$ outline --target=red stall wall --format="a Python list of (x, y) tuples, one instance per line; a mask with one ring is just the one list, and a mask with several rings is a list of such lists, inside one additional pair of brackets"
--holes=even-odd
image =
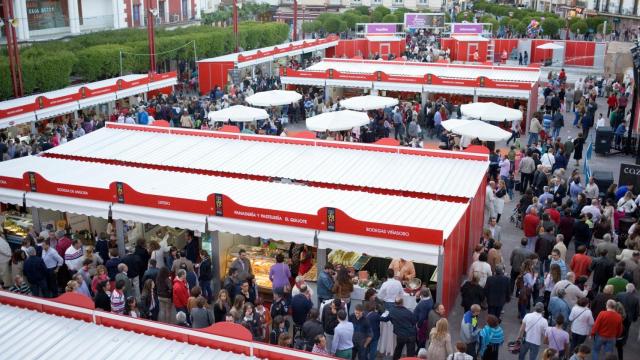
[(404, 53), (406, 48), (406, 40), (402, 39), (403, 40), (388, 42), (382, 42), (368, 41), (367, 39), (368, 45), (368, 54), (363, 57), (367, 58), (369, 54), (376, 54), (374, 53), (382, 54), (381, 48), (388, 46), (389, 52), (393, 54), (397, 57), (401, 57)]
[(549, 40), (537, 39), (533, 39), (531, 42), (531, 46), (529, 60), (530, 64), (537, 63), (541, 63), (545, 59), (552, 57), (552, 50), (539, 49), (536, 47), (548, 43), (553, 42)]
[(498, 59), (501, 55), (503, 50), (507, 51), (508, 56), (510, 56), (512, 51), (518, 47), (518, 39), (495, 39), (494, 41), (493, 39), (494, 45), (494, 52), (498, 57)]
[(440, 40), (441, 44), (441, 48), (446, 50), (448, 47), (450, 50), (450, 56), (451, 60), (456, 58), (455, 47), (455, 42), (453, 38), (441, 38)]
[(198, 62), (199, 84), (201, 94), (207, 94), (217, 85), (223, 88), (227, 85), (228, 70), (235, 68), (233, 62), (213, 62), (201, 63), (203, 62), (199, 63)]
[(340, 40), (336, 48), (335, 53), (335, 57), (339, 58), (345, 56), (348, 58), (352, 58), (357, 55), (361, 55), (364, 59), (368, 57), (368, 41), (365, 39), (354, 39), (352, 40)]
[(594, 63), (594, 56), (596, 43), (588, 41), (565, 41), (565, 65), (569, 66), (583, 66), (592, 67)]
[[(336, 53), (336, 47), (332, 47), (325, 49), (325, 58), (334, 58)], [(340, 43), (342, 41), (341, 39)], [(336, 45), (339, 46), (339, 45), (340, 44)]]
[(485, 62), (487, 58), (488, 42), (474, 42), (460, 41), (454, 39), (454, 44), (453, 49), (455, 49), (455, 56), (453, 50), (451, 53), (451, 57), (452, 61), (457, 61), (472, 62), (473, 60), (472, 54), (469, 54), (469, 47), (474, 45), (477, 46), (478, 51), (479, 55), (479, 62)]
[(443, 292), (442, 295), (442, 302), (449, 313), (455, 305), (456, 300), (460, 287), (461, 279), (467, 268), (463, 257), (466, 241), (468, 210), (456, 226), (449, 237), (445, 242), (444, 247), (444, 266), (442, 279), (443, 283), (441, 288)]

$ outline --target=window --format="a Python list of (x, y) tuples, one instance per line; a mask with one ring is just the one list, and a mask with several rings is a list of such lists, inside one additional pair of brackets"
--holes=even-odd
[(372, 4), (382, 4), (382, 0), (372, 0)]
[(393, 5), (396, 6), (400, 6), (404, 5), (404, 0), (393, 0)]

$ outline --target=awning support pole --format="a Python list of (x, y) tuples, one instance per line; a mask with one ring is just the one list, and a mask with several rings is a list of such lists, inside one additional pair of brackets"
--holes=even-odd
[(125, 255), (125, 251), (124, 230), (124, 221), (120, 219), (116, 219), (115, 222), (115, 229), (116, 233), (117, 243), (118, 252), (120, 257), (124, 257)]

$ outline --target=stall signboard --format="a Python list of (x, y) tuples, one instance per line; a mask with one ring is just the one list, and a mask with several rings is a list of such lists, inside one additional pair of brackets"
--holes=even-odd
[(483, 31), (483, 24), (473, 23), (455, 23), (451, 25), (451, 33), (454, 34), (481, 34)]
[(366, 34), (392, 34), (397, 32), (397, 25), (394, 23), (369, 23), (365, 25), (365, 30)]
[(445, 23), (445, 17), (444, 13), (404, 13), (404, 21), (405, 29), (411, 29), (434, 28), (443, 28)]
[(638, 190), (640, 190), (640, 165), (622, 163), (620, 166), (620, 170), (618, 184), (621, 186), (633, 185), (634, 193), (638, 193)]

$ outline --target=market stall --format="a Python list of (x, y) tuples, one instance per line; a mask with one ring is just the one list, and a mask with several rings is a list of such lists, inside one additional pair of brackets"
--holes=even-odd
[[(272, 253), (264, 249), (265, 244), (305, 244), (321, 261), (327, 249), (362, 252), (373, 258), (388, 258), (400, 256), (438, 269), (433, 278), (438, 285), (438, 297), (447, 304), (454, 300), (458, 280), (464, 271), (472, 244), (465, 240), (480, 238), (483, 187), (487, 163), (487, 154), (448, 152), (369, 145), (346, 144), (308, 139), (274, 138), (265, 143), (264, 137), (250, 135), (114, 124), (38, 156), (18, 159), (0, 164), (0, 188), (22, 192), (28, 198), (47, 195), (50, 208), (65, 209), (94, 216), (108, 216), (110, 207), (112, 219), (144, 224), (155, 224), (198, 232), (210, 231), (201, 246), (219, 255), (220, 272), (241, 246), (252, 250), (261, 272), (256, 274), (263, 286), (268, 286), (263, 277)], [(386, 177), (375, 164), (385, 164)], [(19, 204), (20, 196), (6, 196)], [(443, 173), (442, 177), (430, 176), (434, 171)], [(150, 145), (157, 151), (145, 151)], [(372, 268), (371, 276), (380, 272)], [(203, 152), (211, 154), (203, 160)], [(267, 156), (273, 161), (261, 161)]]

